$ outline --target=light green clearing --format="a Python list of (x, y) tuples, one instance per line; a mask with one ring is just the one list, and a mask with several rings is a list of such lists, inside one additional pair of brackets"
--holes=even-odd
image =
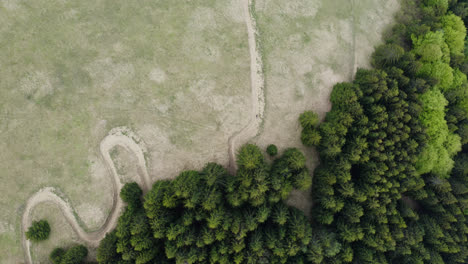
[[(188, 164), (195, 166), (204, 162), (227, 156), (227, 137), (245, 125), (250, 94), (248, 41), (240, 2), (233, 0), (152, 1), (96, 0), (69, 1), (49, 0), (22, 1), (18, 0), (0, 0), (0, 169), (0, 263), (15, 263), (24, 259), (20, 243), (20, 220), (24, 203), (29, 196), (43, 186), (55, 186), (61, 190), (78, 212), (99, 211), (98, 215), (106, 214), (111, 205), (110, 182), (99, 156), (99, 142), (111, 128), (118, 126), (131, 127), (145, 142), (149, 150), (148, 161), (151, 175), (171, 177)], [(96, 229), (104, 221), (104, 217), (88, 218), (80, 216), (89, 230)], [(43, 259), (35, 250), (34, 258)]]

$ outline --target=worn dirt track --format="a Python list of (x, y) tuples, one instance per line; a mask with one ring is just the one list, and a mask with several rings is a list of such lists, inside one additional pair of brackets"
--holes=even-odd
[(253, 7), (252, 6), (252, 0), (242, 0), (244, 17), (247, 28), (249, 48), (250, 57), (251, 87), (251, 109), (248, 123), (240, 130), (231, 135), (228, 140), (228, 144), (229, 164), (228, 169), (233, 174), (236, 169), (235, 159), (237, 146), (244, 144), (259, 133), (260, 126), (264, 117), (265, 105), (265, 98), (264, 91), (265, 83), (263, 71), (263, 67), (261, 53), (260, 55), (257, 39), (257, 34), (258, 36), (256, 21), (251, 11)]
[(74, 211), (69, 202), (58, 194), (58, 190), (52, 187), (47, 187), (40, 190), (30, 197), (26, 204), (22, 219), (22, 243), (25, 254), (26, 263), (32, 264), (32, 260), (30, 248), (31, 244), (25, 237), (25, 232), (32, 222), (32, 213), (35, 206), (41, 203), (48, 202), (53, 203), (57, 205), (67, 221), (80, 239), (84, 241), (88, 246), (97, 247), (100, 240), (104, 238), (105, 234), (113, 229), (116, 225), (122, 208), (124, 204), (119, 197), (119, 193), (122, 186), (115, 166), (109, 154), (111, 149), (117, 146), (123, 147), (129, 151), (133, 152), (137, 158), (139, 167), (142, 173), (141, 177), (142, 187), (144, 191), (150, 190), (151, 180), (148, 174), (146, 163), (144, 156), (144, 149), (134, 140), (138, 138), (130, 131), (124, 128), (116, 128), (111, 130), (107, 136), (101, 141), (100, 148), (100, 153), (104, 162), (107, 166), (109, 178), (111, 176), (113, 201), (111, 211), (104, 224), (97, 230), (93, 232), (87, 232), (81, 227)]

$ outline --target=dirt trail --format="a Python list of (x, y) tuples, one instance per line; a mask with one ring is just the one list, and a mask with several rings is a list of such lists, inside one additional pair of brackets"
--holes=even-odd
[(265, 103), (264, 86), (265, 82), (263, 72), (262, 58), (259, 51), (257, 43), (257, 27), (255, 19), (251, 11), (253, 7), (251, 0), (242, 0), (243, 10), (245, 21), (247, 28), (249, 48), (250, 58), (251, 63), (250, 67), (251, 75), (251, 100), (252, 102), (249, 120), (246, 126), (229, 137), (228, 142), (229, 165), (228, 168), (231, 173), (234, 173), (236, 169), (235, 154), (237, 146), (244, 144), (250, 139), (257, 135), (264, 117)]
[(352, 37), (353, 35), (352, 44), (352, 50), (353, 54), (351, 67), (350, 80), (353, 80), (358, 67), (357, 62), (357, 57), (358, 55), (356, 51), (356, 34), (357, 36), (356, 29), (356, 23), (355, 2), (354, 0), (350, 0), (351, 4), (352, 22)]
[(132, 132), (125, 128), (114, 128), (109, 133), (101, 142), (100, 147), (100, 152), (105, 163), (108, 169), (108, 174), (111, 178), (113, 193), (113, 204), (110, 213), (102, 227), (96, 231), (88, 233), (80, 226), (76, 215), (69, 202), (58, 195), (59, 192), (54, 187), (47, 187), (40, 190), (28, 199), (25, 208), (22, 219), (22, 243), (26, 256), (26, 263), (32, 264), (30, 248), (30, 241), (25, 238), (25, 231), (31, 225), (33, 208), (37, 205), (44, 202), (51, 202), (57, 205), (68, 222), (81, 240), (83, 240), (88, 246), (97, 247), (100, 240), (104, 238), (105, 234), (110, 231), (115, 227), (122, 208), (124, 204), (119, 197), (119, 193), (122, 186), (115, 165), (110, 156), (110, 150), (116, 146), (120, 146), (134, 153), (137, 158), (142, 174), (142, 188), (145, 192), (151, 188), (151, 180), (148, 174), (146, 163), (144, 156), (144, 147), (138, 144), (139, 138)]

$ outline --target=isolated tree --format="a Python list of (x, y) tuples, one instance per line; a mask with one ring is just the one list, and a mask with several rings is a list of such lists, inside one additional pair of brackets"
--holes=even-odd
[(33, 221), (32, 225), (31, 225), (26, 233), (26, 238), (32, 241), (36, 242), (46, 240), (49, 236), (51, 230), (50, 227), (49, 223), (45, 220), (41, 220), (37, 221)]
[(278, 149), (276, 145), (272, 144), (270, 144), (269, 146), (268, 144), (266, 151), (270, 156), (274, 156), (277, 155), (278, 151)]

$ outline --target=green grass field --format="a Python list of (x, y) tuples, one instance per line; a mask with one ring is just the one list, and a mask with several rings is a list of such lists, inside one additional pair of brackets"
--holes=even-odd
[(154, 166), (150, 173), (158, 177), (172, 177), (187, 163), (196, 165), (210, 159), (226, 156), (228, 134), (244, 125), (245, 109), (249, 102), (249, 60), (247, 35), (241, 10), (234, 1), (201, 0), (197, 1), (141, 1), (137, 3), (120, 0), (104, 1), (7, 1), (0, 1), (0, 167), (0, 228), (0, 263), (15, 263), (24, 259), (20, 243), (20, 220), (23, 206), (28, 197), (42, 187), (51, 186), (59, 188), (71, 202), (74, 208), (85, 208), (99, 212), (96, 219), (82, 219), (86, 228), (92, 230), (100, 226), (111, 203), (110, 182), (99, 156), (99, 143), (109, 130), (118, 126), (128, 126), (142, 137), (149, 149), (148, 163)]

